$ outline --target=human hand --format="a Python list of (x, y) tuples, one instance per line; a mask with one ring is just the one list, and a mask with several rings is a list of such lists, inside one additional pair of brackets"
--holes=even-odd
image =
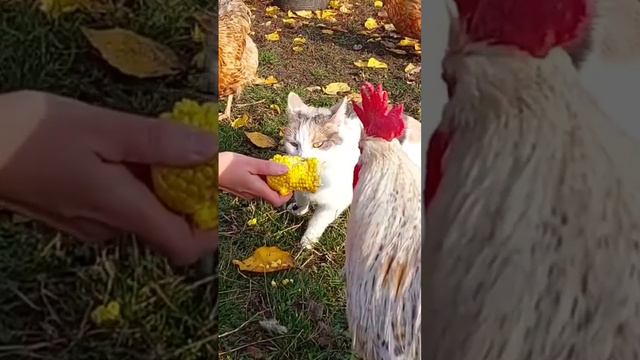
[(219, 154), (219, 186), (222, 190), (248, 200), (256, 198), (261, 198), (269, 202), (275, 207), (279, 207), (283, 205), (291, 198), (291, 194), (283, 197), (268, 186), (263, 176), (287, 174), (288, 170), (286, 166), (269, 161), (255, 158), (231, 152), (223, 152)]
[(200, 133), (180, 124), (133, 115), (94, 106), (70, 99), (34, 91), (21, 91), (0, 95), (0, 200), (8, 208), (42, 221), (87, 241), (100, 241), (109, 239), (123, 231), (136, 233), (149, 245), (170, 258), (174, 264), (190, 264), (217, 246), (217, 232), (205, 232), (192, 229), (184, 218), (169, 211), (160, 202), (144, 181), (134, 175), (133, 168), (141, 169), (148, 174), (151, 165), (182, 166), (196, 165), (207, 161), (217, 154), (217, 141), (211, 135)]

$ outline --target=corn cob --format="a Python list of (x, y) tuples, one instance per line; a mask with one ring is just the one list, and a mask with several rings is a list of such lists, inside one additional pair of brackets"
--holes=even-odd
[[(208, 163), (191, 168), (153, 167), (152, 172), (153, 184), (156, 193), (166, 206), (176, 212), (189, 216), (198, 229), (215, 230), (218, 226), (217, 184), (218, 170), (217, 156)], [(217, 109), (213, 103), (206, 103), (201, 105), (194, 101), (188, 100), (183, 100), (175, 104), (173, 111), (167, 114), (163, 114), (162, 117), (207, 131), (217, 135)]]
[(267, 182), (270, 187), (282, 196), (288, 195), (294, 191), (301, 191), (313, 193), (317, 191), (320, 185), (320, 176), (318, 166), (318, 160), (314, 158), (305, 159), (298, 156), (281, 155), (277, 154), (270, 160), (285, 165), (289, 168), (288, 174), (277, 176), (267, 176)]

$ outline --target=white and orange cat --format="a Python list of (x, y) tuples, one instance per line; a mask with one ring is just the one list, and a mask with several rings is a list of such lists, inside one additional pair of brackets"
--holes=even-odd
[[(317, 158), (322, 169), (321, 176), (321, 187), (316, 193), (294, 192), (295, 201), (286, 208), (295, 215), (301, 216), (307, 213), (313, 205), (315, 211), (301, 240), (301, 245), (309, 250), (316, 245), (327, 228), (331, 224), (350, 206), (353, 196), (353, 185), (354, 169), (360, 157), (359, 143), (363, 132), (362, 124), (353, 110), (352, 104), (346, 97), (330, 108), (312, 106), (305, 104), (297, 94), (290, 92), (288, 98), (287, 112), (288, 125), (285, 129), (285, 150), (290, 155), (296, 155), (306, 158)], [(406, 134), (399, 140), (410, 158), (417, 166), (421, 166), (421, 123), (415, 119), (405, 115), (408, 124)]]

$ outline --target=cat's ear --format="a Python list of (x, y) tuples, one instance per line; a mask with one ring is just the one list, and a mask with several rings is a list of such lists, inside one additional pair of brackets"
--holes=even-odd
[(345, 120), (347, 111), (348, 101), (347, 97), (343, 97), (341, 101), (336, 104), (330, 109), (332, 114), (331, 121), (339, 123)]
[(287, 107), (287, 111), (290, 115), (291, 114), (298, 112), (303, 112), (309, 109), (308, 108), (308, 107), (303, 101), (296, 93), (292, 92), (291, 91), (288, 95)]

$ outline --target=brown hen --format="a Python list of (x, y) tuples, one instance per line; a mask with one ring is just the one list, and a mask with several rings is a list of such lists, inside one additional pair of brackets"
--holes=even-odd
[(233, 95), (239, 95), (246, 86), (252, 84), (256, 77), (258, 64), (258, 49), (250, 36), (252, 20), (251, 9), (241, 0), (219, 0), (219, 9), (218, 76), (218, 88), (220, 97), (227, 97), (227, 105), (224, 113), (221, 118), (230, 118)]
[(421, 0), (387, 0), (384, 6), (387, 12), (388, 16), (395, 28), (397, 32), (403, 36), (414, 39), (419, 40), (421, 39)]

